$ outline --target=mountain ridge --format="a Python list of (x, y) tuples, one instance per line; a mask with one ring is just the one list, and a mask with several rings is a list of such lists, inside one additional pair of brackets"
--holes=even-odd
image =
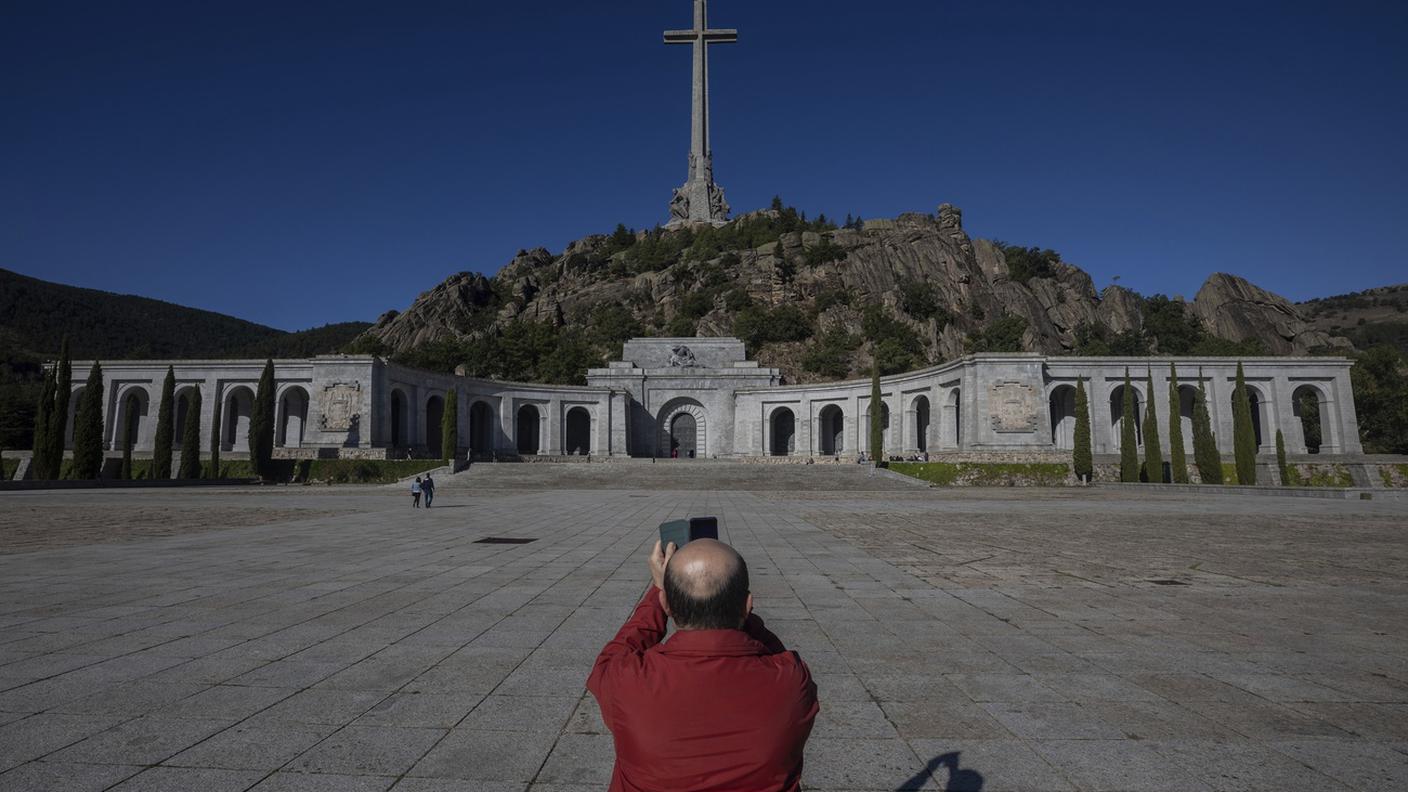
[[(720, 228), (709, 227), (588, 235), (554, 254), (541, 247), (522, 251), (491, 277), (470, 271), (450, 275), (403, 310), (388, 311), (352, 345), (422, 366), (483, 376), (523, 379), (526, 372), (546, 381), (580, 381), (580, 372), (605, 358), (630, 333), (679, 336), (738, 335), (758, 361), (781, 368), (789, 382), (810, 382), (864, 374), (873, 358), (885, 372), (945, 361), (971, 351), (1029, 351), (1053, 354), (1303, 354), (1329, 350), (1354, 351), (1350, 341), (1316, 326), (1290, 301), (1230, 273), (1213, 273), (1191, 303), (1158, 295), (1146, 297), (1116, 284), (1097, 291), (1089, 274), (1050, 251), (970, 238), (963, 229), (961, 210), (944, 203), (935, 214), (907, 213), (891, 219), (835, 223), (806, 216), (776, 200), (771, 208), (743, 216)], [(496, 365), (494, 354), (514, 360)], [(525, 331), (524, 324), (550, 328)]]

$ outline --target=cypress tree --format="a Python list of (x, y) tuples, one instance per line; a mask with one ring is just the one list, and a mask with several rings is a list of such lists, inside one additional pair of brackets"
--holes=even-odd
[(181, 442), (182, 446), (178, 475), (182, 479), (197, 479), (201, 477), (199, 444), (200, 438), (200, 417), (202, 402), (200, 387), (189, 388), (185, 397), (186, 403), (186, 420), (183, 430)]
[(457, 455), (459, 434), (458, 433), (457, 391), (453, 388), (448, 391), (442, 418), (442, 424), (441, 429), (442, 459), (453, 462)]
[(1293, 486), (1293, 479), (1292, 472), (1287, 463), (1283, 432), (1278, 428), (1275, 439), (1277, 463), (1282, 486)]
[(1257, 447), (1248, 394), (1244, 378), (1243, 365), (1239, 362), (1237, 367), (1233, 401), (1235, 463), (1239, 484), (1252, 485), (1256, 484), (1256, 461)]
[(1121, 432), (1121, 482), (1138, 482), (1140, 478), (1140, 463), (1138, 459), (1135, 398), (1128, 369), (1126, 369), (1122, 403)]
[(126, 424), (123, 428), (123, 455), (119, 478), (130, 481), (133, 477), (132, 460), (132, 452), (138, 426), (138, 417), (135, 412), (128, 409), (126, 417)]
[(222, 439), (222, 400), (218, 397), (213, 407), (210, 450), (209, 448), (210, 461), (206, 479), (220, 479), (220, 458)]
[(260, 479), (269, 479), (272, 475), (272, 458), (274, 427), (275, 395), (274, 367), (271, 359), (267, 361), (259, 381), (249, 425), (248, 442), (253, 471)]
[(72, 386), (72, 370), (68, 339), (66, 335), (62, 341), (60, 358), (55, 371), (55, 381), (54, 404), (49, 420), (46, 453), (47, 479), (58, 480), (61, 476), (68, 425)]
[(161, 391), (151, 467), (149, 471), (149, 478), (156, 480), (169, 480), (172, 476), (172, 456), (174, 437), (174, 400), (175, 380), (173, 367), (169, 366)]
[(1223, 475), (1220, 453), (1217, 448), (1215, 435), (1212, 430), (1207, 403), (1206, 387), (1200, 371), (1197, 398), (1194, 408), (1193, 431), (1195, 462), (1202, 484), (1223, 484)]
[(869, 425), (870, 451), (874, 463), (878, 465), (884, 459), (882, 412), (883, 406), (881, 392), (878, 360), (872, 360), (872, 385), (871, 389)]
[(1172, 483), (1185, 484), (1189, 482), (1189, 476), (1185, 449), (1181, 426), (1181, 400), (1175, 363), (1171, 363), (1168, 393), (1170, 450), (1170, 469)]
[(32, 443), (31, 469), (33, 478), (37, 480), (44, 480), (48, 478), (48, 469), (49, 429), (52, 418), (57, 370), (53, 369), (45, 372), (39, 401), (36, 412), (36, 418)]
[(1089, 482), (1093, 479), (1093, 458), (1091, 444), (1091, 431), (1088, 398), (1082, 378), (1078, 380), (1075, 399), (1076, 420), (1074, 431), (1073, 468), (1078, 480)]
[(72, 478), (81, 480), (96, 479), (100, 477), (103, 463), (103, 452), (102, 448), (104, 391), (101, 366), (96, 361), (90, 371), (80, 401), (75, 421)]
[(1151, 369), (1147, 369), (1145, 415), (1143, 425), (1143, 432), (1145, 448), (1145, 471), (1144, 480), (1154, 483), (1164, 483), (1163, 460), (1156, 410), (1155, 392)]

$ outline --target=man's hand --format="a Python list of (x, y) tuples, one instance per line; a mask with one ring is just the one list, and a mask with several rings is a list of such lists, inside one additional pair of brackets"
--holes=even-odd
[(653, 584), (658, 589), (663, 590), (665, 569), (670, 559), (677, 550), (676, 545), (672, 542), (662, 548), (661, 542), (657, 539), (649, 556), (649, 567)]

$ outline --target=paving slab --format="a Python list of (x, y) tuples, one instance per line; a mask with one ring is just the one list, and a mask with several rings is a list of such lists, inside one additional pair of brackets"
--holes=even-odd
[[(1388, 789), (1408, 786), (1408, 504), (1101, 491), (952, 491), (854, 484), (855, 477), (719, 465), (630, 476), (634, 467), (535, 472), (520, 482), (506, 464), (485, 475), (442, 482), (436, 510), (406, 510), (399, 489), (289, 488), (68, 492), (63, 502), (30, 509), (44, 493), (2, 493), (0, 500), (43, 522), (9, 543), (0, 518), (0, 788), (346, 790), (573, 792), (604, 787), (615, 754), (594, 699), (582, 689), (592, 661), (645, 589), (644, 554), (662, 520), (701, 514), (719, 515), (722, 535), (747, 557), (759, 614), (812, 668), (823, 704), (807, 754), (806, 787), (823, 792), (914, 789), (1032, 792), (1084, 790)], [(524, 545), (475, 544), (489, 536), (532, 539)]]

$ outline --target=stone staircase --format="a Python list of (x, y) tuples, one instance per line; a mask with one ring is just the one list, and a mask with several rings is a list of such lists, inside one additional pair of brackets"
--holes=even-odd
[(771, 465), (717, 460), (657, 460), (643, 459), (593, 464), (534, 464), (477, 462), (461, 473), (436, 479), (441, 489), (546, 490), (604, 490), (831, 491), (889, 491), (923, 489), (926, 484), (886, 471), (876, 471), (872, 476), (870, 466), (857, 464)]

